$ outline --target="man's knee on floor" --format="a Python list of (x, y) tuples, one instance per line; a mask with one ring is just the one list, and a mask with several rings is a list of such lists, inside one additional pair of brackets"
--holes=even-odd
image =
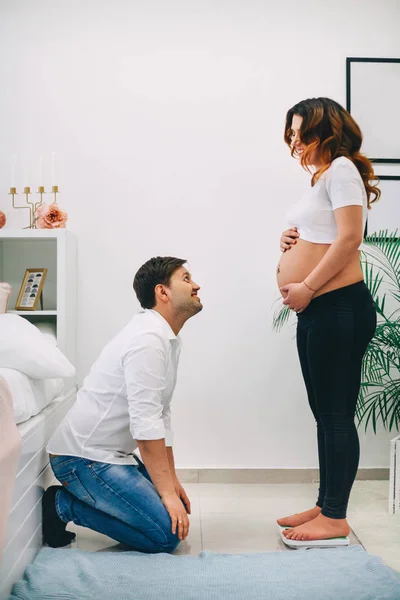
[(171, 528), (169, 531), (165, 531), (165, 536), (163, 540), (154, 541), (155, 550), (153, 551), (156, 553), (171, 553), (175, 551), (178, 546), (180, 542), (177, 534), (172, 533)]
[(180, 541), (179, 539), (171, 541), (170, 541), (164, 544), (157, 544), (154, 550), (154, 553), (173, 553), (179, 545)]
[(178, 536), (171, 533), (168, 537), (167, 541), (161, 544), (158, 544), (159, 548), (158, 552), (161, 552), (170, 553), (174, 552), (180, 543)]

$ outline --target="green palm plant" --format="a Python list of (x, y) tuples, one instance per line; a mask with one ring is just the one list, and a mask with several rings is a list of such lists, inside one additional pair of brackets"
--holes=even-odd
[[(375, 302), (378, 318), (376, 333), (367, 350), (363, 360), (361, 385), (356, 414), (360, 425), (363, 421), (366, 429), (371, 424), (375, 433), (379, 420), (388, 431), (400, 430), (400, 241), (397, 230), (389, 235), (387, 230), (371, 234), (365, 238), (361, 254), (361, 260), (365, 281)], [(280, 306), (276, 310), (273, 317), (273, 328), (278, 331), (292, 320), (293, 312), (279, 302)]]

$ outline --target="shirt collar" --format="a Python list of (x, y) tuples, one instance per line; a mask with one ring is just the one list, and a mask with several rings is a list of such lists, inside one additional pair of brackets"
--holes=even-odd
[(160, 322), (162, 324), (163, 330), (169, 340), (175, 340), (180, 341), (180, 337), (176, 336), (168, 322), (166, 320), (159, 312), (152, 309), (144, 309), (144, 312), (153, 314)]

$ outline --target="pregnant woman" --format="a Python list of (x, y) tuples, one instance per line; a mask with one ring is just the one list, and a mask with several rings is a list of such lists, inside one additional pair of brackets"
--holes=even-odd
[(281, 239), (282, 256), (277, 271), (278, 284), (286, 305), (297, 313), (297, 347), (310, 407), (316, 421), (320, 472), (320, 486), (316, 506), (304, 512), (277, 520), (280, 525), (292, 528), (283, 530), (287, 539), (310, 541), (346, 536), (351, 532), (346, 517), (348, 501), (359, 463), (359, 442), (354, 419), (360, 384), (362, 358), (376, 329), (376, 314), (373, 299), (363, 280), (359, 251), (370, 205), (380, 197), (380, 191), (371, 183), (376, 179), (370, 161), (360, 153), (362, 134), (357, 124), (348, 112), (336, 102), (326, 97), (302, 101), (289, 110), (286, 117), (285, 140), (291, 150), (291, 154), (312, 175), (310, 187), (302, 200), (291, 209), (288, 220), (292, 229), (285, 232)]

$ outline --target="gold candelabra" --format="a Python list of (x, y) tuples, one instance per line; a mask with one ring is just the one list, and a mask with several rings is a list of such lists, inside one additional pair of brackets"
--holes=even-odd
[[(44, 186), (40, 186), (39, 185), (37, 194), (40, 194), (40, 201), (34, 204), (34, 213), (36, 214), (37, 209), (43, 202), (43, 194), (46, 194)], [(36, 228), (35, 220), (34, 219), (33, 224), (34, 228)]]
[(57, 194), (59, 193), (59, 189), (57, 185), (53, 185), (52, 188), (52, 192), (54, 195), (54, 202), (57, 203)]
[[(12, 197), (12, 204), (13, 208), (18, 209), (28, 209), (30, 216), (29, 226), (26, 228), (32, 229), (36, 229), (35, 218), (35, 214), (37, 209), (43, 202), (43, 196), (46, 192), (44, 186), (39, 186), (37, 194), (41, 195), (40, 196), (40, 200), (36, 203), (28, 199), (31, 194), (30, 185), (29, 186), (24, 187), (25, 205), (16, 205), (15, 195), (18, 195), (15, 187), (10, 187), (10, 191), (9, 193)], [(58, 192), (58, 186), (52, 186), (52, 193), (54, 193), (54, 201), (57, 202), (56, 196)]]
[(38, 192), (36, 193), (40, 194), (40, 201), (35, 204), (35, 211), (38, 206), (43, 203), (43, 194), (45, 193), (45, 189), (44, 186), (39, 186), (38, 188)]
[(12, 204), (13, 208), (18, 209), (28, 209), (30, 212), (30, 224), (29, 228), (32, 228), (31, 207), (29, 206), (17, 206), (15, 203), (15, 197), (17, 194), (16, 188), (14, 187), (10, 187), (10, 191), (9, 193), (12, 197)]
[(35, 206), (34, 202), (30, 201), (29, 199), (29, 195), (31, 195), (31, 191), (29, 186), (25, 186), (27, 187), (24, 187), (24, 193), (26, 197), (25, 199), (26, 203), (27, 204), (30, 211), (30, 224), (29, 228), (34, 228), (34, 206)]

